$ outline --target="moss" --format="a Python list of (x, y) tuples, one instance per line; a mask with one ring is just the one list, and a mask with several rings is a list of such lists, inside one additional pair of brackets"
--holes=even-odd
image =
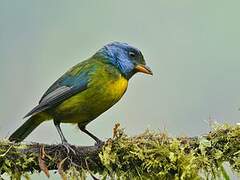
[(33, 167), (38, 165), (37, 163), (36, 156), (35, 158), (34, 154), (28, 153), (26, 154), (22, 152), (26, 147), (26, 145), (18, 144), (20, 145), (13, 145), (8, 142), (10, 141), (4, 140), (6, 141), (1, 141), (0, 156), (0, 174), (5, 173), (7, 174), (14, 179), (20, 179), (21, 176), (24, 176), (26, 179), (28, 176), (26, 172), (32, 172), (34, 171)]
[(104, 174), (114, 177), (118, 177), (122, 179), (170, 179), (199, 179), (224, 177), (225, 178), (229, 177), (223, 167), (223, 162), (228, 162), (233, 170), (238, 173), (240, 172), (240, 126), (220, 125), (216, 125), (208, 135), (197, 138), (188, 138), (184, 137), (180, 138), (171, 138), (165, 133), (158, 133), (147, 131), (140, 135), (133, 137), (128, 137), (121, 128), (119, 129), (115, 138), (107, 141), (100, 155), (101, 160), (105, 168)]
[[(61, 145), (44, 145), (47, 153), (43, 159), (39, 161), (39, 152), (43, 151), (42, 145), (36, 144), (34, 145), (34, 150), (29, 150), (33, 145), (12, 144), (7, 141), (0, 141), (0, 173), (6, 173), (14, 179), (20, 179), (21, 176), (28, 178), (30, 173), (34, 173), (45, 169), (50, 170), (55, 168), (63, 179), (84, 179), (88, 176), (99, 176), (103, 179), (177, 179), (219, 179), (220, 177), (224, 179), (230, 179), (224, 167), (224, 163), (228, 163), (230, 167), (235, 173), (240, 175), (240, 125), (222, 125), (218, 124), (213, 127), (211, 132), (203, 136), (193, 138), (185, 137), (181, 137), (175, 138), (171, 137), (166, 133), (147, 131), (142, 134), (132, 137), (127, 136), (123, 130), (117, 126), (114, 129), (114, 137), (108, 140), (103, 147), (99, 149), (95, 147), (87, 147), (83, 152), (83, 147), (78, 147), (77, 154), (70, 156), (63, 154)], [(38, 168), (40, 163), (43, 168)]]

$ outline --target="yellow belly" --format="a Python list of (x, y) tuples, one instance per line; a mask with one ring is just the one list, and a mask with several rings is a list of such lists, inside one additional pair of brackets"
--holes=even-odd
[(119, 75), (119, 77), (110, 80), (107, 78), (102, 79), (98, 78), (90, 84), (89, 88), (86, 90), (77, 94), (65, 101), (57, 107), (55, 112), (57, 116), (61, 118), (61, 122), (66, 123), (74, 123), (87, 124), (94, 119), (104, 112), (112, 106), (121, 99), (127, 88), (128, 82), (123, 76)]

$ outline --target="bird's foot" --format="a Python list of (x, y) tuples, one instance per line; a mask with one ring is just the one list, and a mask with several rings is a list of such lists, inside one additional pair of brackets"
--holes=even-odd
[(62, 142), (62, 144), (65, 148), (67, 152), (68, 155), (70, 152), (71, 151), (75, 156), (76, 154), (75, 150), (70, 146), (72, 145), (67, 142)]
[(95, 146), (97, 146), (99, 148), (103, 146), (104, 145), (104, 141), (103, 141), (99, 139), (98, 139), (95, 144)]

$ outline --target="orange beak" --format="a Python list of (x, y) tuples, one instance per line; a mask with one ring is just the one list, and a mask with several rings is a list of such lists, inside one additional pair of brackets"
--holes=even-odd
[(137, 72), (141, 72), (146, 74), (153, 75), (153, 74), (151, 70), (148, 66), (139, 64), (139, 65), (136, 66), (135, 69)]

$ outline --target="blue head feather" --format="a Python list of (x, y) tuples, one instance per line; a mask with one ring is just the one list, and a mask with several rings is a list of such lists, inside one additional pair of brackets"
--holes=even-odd
[[(136, 73), (135, 70), (135, 66), (138, 64), (145, 64), (145, 61), (143, 57), (141, 51), (136, 48), (127, 44), (127, 43), (114, 42), (106, 45), (97, 52), (96, 55), (100, 55), (100, 56), (104, 57), (104, 58), (106, 62), (111, 64), (118, 68), (123, 75), (128, 79), (129, 79)], [(131, 53), (134, 53), (135, 57), (133, 57), (132, 58)]]

